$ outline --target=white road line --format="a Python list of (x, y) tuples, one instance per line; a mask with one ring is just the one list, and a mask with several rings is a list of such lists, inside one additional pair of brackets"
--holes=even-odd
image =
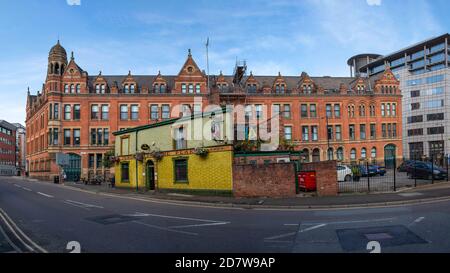
[(225, 223), (222, 221), (209, 220), (205, 219), (191, 218), (181, 217), (164, 215), (152, 214), (140, 213), (138, 212), (133, 215), (133, 214), (124, 215), (127, 216), (139, 216), (143, 217), (148, 216), (152, 217), (165, 218), (182, 220), (186, 220), (202, 222), (211, 223)]
[(63, 201), (63, 203), (73, 206), (87, 210), (89, 210), (89, 208), (87, 208), (87, 207), (72, 203), (65, 201)]
[(82, 206), (89, 208), (98, 208), (102, 209), (105, 207), (90, 204), (79, 202), (71, 200), (65, 200), (68, 202)]
[(17, 184), (15, 184), (13, 185), (19, 188), (21, 188), (23, 187)]
[[(43, 248), (41, 247), (27, 236), (15, 223), (8, 215), (4, 210), (0, 208), (0, 217), (4, 219), (4, 220), (7, 225), (15, 235), (27, 248), (31, 248), (32, 252), (36, 250), (34, 249), (27, 244), (19, 237), (15, 231), (16, 230), (32, 245), (39, 251), (43, 253), (47, 253), (47, 251)], [(11, 227), (11, 226), (12, 225), (15, 229), (14, 231)], [(8, 220), (7, 222), (5, 219), (5, 218)], [(10, 225), (9, 223), (11, 223), (11, 225)]]
[(21, 188), (27, 191), (30, 191), (31, 193), (32, 190), (28, 188), (24, 187)]
[(284, 226), (299, 226), (299, 224), (284, 224)]
[(425, 218), (426, 217), (420, 217), (416, 219), (414, 221), (408, 225), (409, 226), (411, 226), (418, 223), (422, 222)]
[(189, 225), (173, 226), (168, 227), (170, 228), (182, 228), (199, 227), (208, 226), (225, 225), (230, 223), (228, 222), (219, 222), (217, 223), (213, 223), (197, 224)]
[(304, 223), (307, 224), (312, 224), (316, 225), (325, 224), (329, 225), (336, 224), (346, 224), (361, 223), (378, 222), (390, 221), (395, 219), (397, 218), (385, 218), (381, 219), (372, 219), (364, 220), (346, 221), (330, 222), (326, 222), (318, 223), (320, 222), (314, 223)]
[(49, 198), (53, 198), (54, 196), (46, 194), (41, 192), (37, 192), (38, 194)]
[(148, 227), (166, 231), (178, 233), (185, 234), (189, 235), (198, 236), (198, 233), (189, 232), (177, 230), (175, 230), (168, 228), (163, 227), (149, 224), (138, 221), (131, 221), (134, 223), (146, 226)]
[(7, 235), (1, 226), (0, 227), (0, 232), (6, 240), (11, 247), (16, 251), (20, 253), (21, 252), (22, 252), (19, 247), (16, 246)]
[(274, 240), (283, 238), (295, 235), (298, 233), (296, 232), (291, 232), (289, 233), (283, 234), (271, 237), (264, 238), (264, 240)]
[(328, 224), (318, 224), (320, 225), (316, 225), (302, 230), (299, 232), (305, 232), (313, 230), (326, 226)]

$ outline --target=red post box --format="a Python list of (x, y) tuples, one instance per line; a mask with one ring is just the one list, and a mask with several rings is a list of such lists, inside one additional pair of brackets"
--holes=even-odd
[(317, 188), (316, 183), (316, 172), (314, 171), (307, 171), (303, 172), (299, 172), (298, 175), (299, 188), (305, 191), (316, 191)]

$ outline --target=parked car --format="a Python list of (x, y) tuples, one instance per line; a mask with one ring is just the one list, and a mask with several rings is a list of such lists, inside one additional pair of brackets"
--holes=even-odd
[(376, 172), (375, 176), (376, 175), (384, 176), (386, 173), (386, 169), (387, 168), (376, 165), (373, 165), (373, 169), (374, 168)]
[(440, 180), (446, 179), (448, 175), (447, 171), (438, 166), (434, 165), (429, 162), (425, 162), (417, 161), (407, 166), (407, 172), (408, 178), (428, 179), (429, 180), (433, 179)]
[(337, 168), (337, 176), (338, 182), (347, 182), (352, 181), (353, 177), (353, 175), (352, 171), (348, 166), (344, 165), (338, 165)]
[(360, 168), (360, 172), (362, 177), (366, 177), (371, 176), (369, 177), (378, 176), (376, 175), (384, 176), (386, 173), (386, 171), (385, 167), (383, 167), (376, 165), (370, 165), (369, 164), (368, 169), (366, 165), (360, 165), (359, 168)]
[(407, 161), (403, 161), (400, 166), (397, 167), (397, 171), (402, 172), (407, 172), (407, 168), (409, 164), (410, 165), (416, 162), (420, 162), (421, 161), (413, 160), (405, 160)]

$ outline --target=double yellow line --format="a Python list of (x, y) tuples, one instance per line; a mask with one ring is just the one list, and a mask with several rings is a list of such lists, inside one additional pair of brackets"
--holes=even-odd
[[(4, 210), (0, 208), (0, 221), (2, 221), (7, 229), (7, 232), (1, 227), (2, 225), (0, 223), (0, 232), (4, 233), (4, 234), (11, 245), (16, 251), (21, 252), (43, 253), (47, 253), (47, 251), (36, 243), (25, 234), (14, 222), (7, 214)], [(14, 243), (12, 239), (7, 233), (13, 235), (16, 243)]]

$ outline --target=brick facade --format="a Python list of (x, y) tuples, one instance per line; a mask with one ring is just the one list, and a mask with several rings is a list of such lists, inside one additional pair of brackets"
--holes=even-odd
[(0, 120), (0, 175), (16, 175), (16, 127), (13, 125), (3, 120)]
[[(402, 154), (402, 117), (401, 97), (397, 81), (389, 70), (375, 78), (351, 78), (311, 77), (304, 72), (299, 76), (256, 76), (251, 73), (237, 82), (235, 76), (210, 76), (211, 90), (207, 89), (207, 76), (196, 64), (190, 52), (178, 75), (166, 75), (162, 74), (141, 76), (133, 75), (130, 70), (127, 75), (115, 76), (104, 75), (90, 76), (78, 66), (73, 55), (67, 61), (66, 50), (58, 43), (49, 52), (47, 77), (41, 92), (36, 95), (28, 94), (26, 110), (27, 152), (27, 162), (30, 167), (30, 176), (48, 178), (60, 172), (55, 160), (56, 153), (66, 153), (80, 159), (79, 166), (80, 176), (87, 176), (89, 172), (104, 171), (98, 159), (113, 147), (112, 132), (123, 129), (152, 123), (180, 115), (180, 105), (186, 105), (195, 110), (196, 98), (200, 100), (203, 108), (209, 104), (245, 104), (251, 106), (254, 112), (258, 105), (280, 105), (282, 136), (288, 140), (296, 151), (304, 151), (304, 161), (326, 160), (328, 147), (335, 158), (339, 156), (342, 161), (356, 161), (364, 157), (383, 163), (387, 144), (393, 146), (398, 159)], [(333, 138), (327, 141), (327, 124), (333, 127)], [(366, 124), (366, 138), (361, 137), (360, 124)], [(370, 136), (370, 124), (374, 124), (375, 134), (373, 140)], [(349, 125), (354, 125), (354, 139), (350, 135)], [(332, 107), (331, 114), (326, 118), (328, 104)], [(301, 132), (308, 126), (308, 138)], [(302, 115), (302, 105), (306, 105), (307, 111)], [(105, 117), (102, 112), (102, 108), (109, 109)], [(93, 129), (100, 133), (93, 137)], [(338, 125), (341, 129), (339, 138), (337, 132)], [(68, 142), (64, 143), (66, 132)], [(105, 135), (109, 136), (108, 140), (103, 139)], [(91, 113), (97, 108), (97, 114)], [(389, 115), (386, 108), (389, 104)]]
[(328, 196), (337, 196), (338, 194), (337, 170), (337, 166), (336, 161), (321, 161), (323, 162), (306, 163), (301, 165), (301, 171), (315, 171), (316, 173), (317, 193), (319, 197)]
[(233, 193), (235, 197), (295, 197), (296, 195), (295, 175), (296, 175), (295, 167), (293, 163), (285, 163), (281, 164), (271, 163), (272, 164), (258, 165), (245, 165), (233, 164)]

